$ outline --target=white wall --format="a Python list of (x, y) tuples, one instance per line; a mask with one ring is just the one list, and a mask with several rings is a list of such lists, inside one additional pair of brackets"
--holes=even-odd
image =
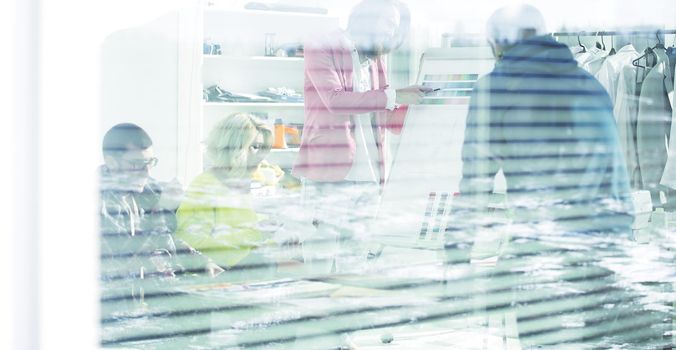
[(36, 1), (5, 1), (0, 4), (0, 42), (7, 49), (0, 59), (0, 95), (0, 114), (4, 123), (0, 131), (0, 157), (4, 160), (0, 174), (1, 192), (3, 200), (0, 206), (2, 217), (0, 228), (0, 306), (2, 313), (0, 320), (0, 347), (10, 349), (23, 349), (36, 348), (40, 343), (39, 312), (39, 266), (35, 242), (39, 239), (38, 225), (39, 217), (37, 181), (39, 160), (38, 143), (34, 141), (39, 138), (38, 122), (39, 80), (39, 51), (38, 6)]
[[(39, 318), (22, 333), (38, 344), (39, 348), (60, 348), (89, 349), (97, 346), (98, 332), (97, 322), (98, 282), (98, 229), (96, 211), (97, 204), (95, 168), (97, 163), (95, 150), (96, 132), (99, 119), (99, 38), (95, 29), (97, 25), (96, 7), (93, 2), (82, 0), (63, 0), (58, 1), (37, 1), (41, 5), (36, 9), (39, 38), (26, 41), (34, 49), (25, 54), (24, 60), (37, 59), (38, 82), (25, 95), (38, 110), (38, 118), (31, 127), (31, 134), (27, 140), (36, 146), (38, 155), (33, 190), (37, 192), (37, 202), (34, 208), (19, 215), (27, 215), (38, 228), (38, 237), (30, 242), (31, 252), (25, 256), (37, 263), (39, 281), (34, 291), (38, 296), (33, 305), (39, 309)], [(18, 157), (32, 157), (22, 148), (18, 148)], [(19, 273), (30, 274), (23, 266), (15, 266)]]
[[(543, 13), (552, 30), (565, 26), (569, 28), (588, 29), (599, 27), (605, 27), (610, 28), (622, 26), (652, 25), (673, 26), (676, 22), (676, 1), (664, 0), (623, 1), (613, 0), (568, 0), (564, 1), (548, 0), (475, 0), (471, 1), (447, 0), (401, 0), (407, 3), (414, 13), (414, 19), (422, 20), (428, 25), (443, 25), (446, 31), (454, 30), (460, 22), (467, 32), (483, 31), (486, 20), (491, 13), (498, 8), (509, 4), (528, 3), (538, 7)], [(332, 15), (339, 16), (345, 19), (349, 13), (350, 8), (360, 0), (281, 0), (287, 3), (293, 3), (315, 5), (327, 7)], [(248, 0), (213, 0), (218, 4), (227, 5), (241, 9)]]
[[(5, 116), (5, 127), (0, 128), (0, 157), (5, 160), (6, 164), (14, 164), (13, 153), (13, 138), (14, 120), (12, 116), (14, 108), (13, 97), (14, 84), (13, 77), (14, 59), (13, 55), (0, 55), (0, 76), (12, 78), (0, 79), (0, 94), (6, 97), (5, 103), (0, 103), (0, 115)], [(5, 186), (0, 192), (4, 198), (11, 198), (0, 203), (0, 211), (4, 219), (0, 221), (0, 237), (0, 285), (5, 286), (11, 285), (16, 269), (13, 268), (14, 253), (14, 203), (15, 193), (12, 186)], [(15, 292), (20, 287), (16, 286), (12, 288), (0, 288), (0, 310), (4, 310), (0, 316), (0, 348), (7, 349), (14, 348), (14, 310), (12, 306)], [(2, 1), (0, 5), (0, 42), (7, 47), (13, 47), (15, 40), (15, 1)], [(0, 171), (0, 183), (5, 184), (13, 183), (12, 172)]]
[(160, 160), (159, 164), (153, 171), (153, 176), (168, 181), (177, 175), (178, 91), (178, 12), (169, 13), (141, 26), (120, 30), (109, 35), (103, 43), (101, 50), (101, 136), (113, 125), (124, 122), (131, 122), (137, 124), (146, 130), (153, 140), (155, 153)]
[[(0, 37), (8, 54), (0, 58), (1, 112), (4, 124), (0, 131), (0, 153), (5, 162), (0, 178), (3, 188), (2, 218), (0, 232), (2, 289), (0, 349), (57, 349), (61, 348), (90, 349), (98, 347), (98, 270), (97, 180), (95, 169), (100, 162), (101, 120), (101, 49), (104, 38), (114, 31), (147, 22), (138, 15), (149, 1), (105, 0), (94, 2), (86, 0), (36, 1), (16, 0), (0, 2)], [(154, 19), (167, 12), (153, 6), (145, 14)]]
[(178, 86), (179, 10), (198, 5), (201, 0), (104, 0), (96, 2), (96, 25), (89, 29), (96, 34), (101, 71), (100, 97), (101, 105), (96, 147), (100, 156), (100, 147), (103, 135), (113, 125), (123, 122), (132, 122), (138, 124), (146, 130), (154, 141), (156, 154), (160, 161), (157, 168), (153, 170), (153, 176), (161, 180), (168, 180), (177, 176), (179, 166), (176, 160), (178, 144)]
[(672, 26), (676, 23), (676, 2), (668, 0), (621, 1), (611, 0), (568, 0), (564, 1), (538, 0), (525, 1), (517, 0), (473, 0), (470, 5), (466, 2), (435, 0), (419, 0), (414, 3), (409, 1), (410, 6), (416, 10), (419, 16), (429, 22), (445, 25), (447, 31), (451, 31), (461, 22), (466, 32), (483, 32), (487, 18), (498, 8), (510, 4), (529, 3), (540, 9), (546, 20), (550, 30), (557, 30), (564, 26), (570, 29), (584, 29), (588, 30), (645, 25)]

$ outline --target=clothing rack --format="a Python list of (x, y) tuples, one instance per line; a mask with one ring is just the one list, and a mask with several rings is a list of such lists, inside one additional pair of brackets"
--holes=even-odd
[(676, 34), (676, 30), (646, 30), (624, 31), (590, 31), (568, 32), (556, 32), (551, 35), (556, 37), (575, 36), (606, 36), (629, 35), (627, 36), (643, 35)]

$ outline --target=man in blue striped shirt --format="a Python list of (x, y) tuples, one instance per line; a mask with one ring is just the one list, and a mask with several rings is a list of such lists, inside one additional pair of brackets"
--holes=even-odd
[[(620, 149), (611, 100), (598, 81), (578, 66), (569, 48), (545, 33), (545, 22), (539, 11), (531, 6), (501, 8), (493, 14), (488, 25), (489, 40), (497, 60), (494, 70), (478, 81), (472, 94), (462, 153), (462, 177), (459, 196), (455, 197), (453, 214), (446, 231), (446, 251), (450, 270), (469, 261), (466, 253), (480, 235), (510, 236), (511, 240), (502, 254), (488, 289), (484, 290), (479, 310), (498, 310), (505, 306), (504, 292), (512, 293), (506, 305), (515, 306), (519, 338), (523, 347), (571, 345), (576, 348), (594, 347), (614, 337), (638, 339), (653, 338), (644, 331), (656, 322), (652, 314), (637, 312), (634, 294), (619, 286), (617, 275), (608, 267), (613, 258), (624, 256), (624, 246), (631, 236), (632, 206), (625, 162)], [(488, 207), (494, 188), (495, 176), (502, 169), (507, 183), (507, 221), (491, 219), (496, 215)]]

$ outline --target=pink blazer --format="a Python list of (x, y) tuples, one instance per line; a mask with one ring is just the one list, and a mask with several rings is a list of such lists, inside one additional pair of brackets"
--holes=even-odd
[(386, 108), (387, 100), (385, 90), (388, 86), (386, 62), (381, 58), (374, 60), (371, 66), (372, 86), (378, 89), (365, 92), (355, 92), (353, 84), (353, 65), (351, 52), (353, 48), (343, 32), (338, 31), (326, 37), (321, 42), (305, 45), (305, 121), (300, 149), (292, 171), (295, 176), (323, 182), (334, 182), (344, 180), (351, 168), (356, 150), (353, 121), (350, 115), (376, 112), (376, 143), (379, 149), (381, 184), (385, 170), (383, 145), (387, 130), (396, 134), (400, 134), (406, 114), (406, 107), (401, 107), (389, 112)]

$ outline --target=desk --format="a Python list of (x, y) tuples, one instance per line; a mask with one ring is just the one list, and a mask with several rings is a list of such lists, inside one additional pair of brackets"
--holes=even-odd
[[(511, 287), (526, 280), (508, 275), (500, 276), (506, 267), (497, 267), (491, 259), (475, 260), (476, 264), (455, 266), (450, 272), (436, 257), (437, 252), (414, 260), (416, 253), (394, 250), (380, 267), (376, 265), (358, 275), (314, 275), (285, 273), (272, 281), (249, 281), (243, 285), (221, 280), (184, 281), (166, 289), (172, 293), (147, 298), (147, 306), (134, 313), (120, 313), (110, 316), (116, 307), (115, 303), (105, 305), (103, 325), (104, 345), (154, 349), (217, 348), (237, 348), (295, 349), (326, 348), (347, 345), (355, 349), (453, 348), (462, 349), (521, 349), (516, 333), (516, 311), (510, 304), (514, 297)], [(631, 267), (627, 267), (626, 260), (604, 260), (606, 268), (614, 270), (621, 279), (635, 285), (668, 281), (673, 270), (665, 270), (661, 264), (651, 265), (648, 257), (664, 253), (652, 245), (636, 245)], [(575, 267), (554, 276), (537, 275), (538, 279), (550, 276), (555, 285), (532, 297), (542, 297), (547, 311), (576, 313), (571, 307), (595, 307), (599, 300), (598, 294), (572, 300), (560, 300), (554, 297), (555, 293), (587, 284), (561, 285), (563, 278), (582, 280), (586, 276), (602, 276), (606, 271), (582, 267)], [(520, 310), (521, 314), (536, 319), (523, 323), (535, 333), (546, 329), (548, 318), (536, 318), (544, 312), (541, 305)], [(652, 322), (651, 315), (638, 314), (629, 309), (623, 309), (631, 318), (616, 327)], [(563, 251), (557, 256), (548, 252), (540, 262), (557, 265), (571, 256)], [(601, 278), (589, 280), (589, 290), (602, 290), (608, 286)], [(606, 327), (590, 326), (585, 332), (607, 331)], [(388, 344), (382, 343), (381, 336), (391, 334), (394, 341)], [(636, 273), (635, 268), (652, 271), (663, 275)], [(546, 333), (532, 342), (551, 339)], [(533, 251), (544, 251), (551, 247), (541, 247)], [(669, 291), (664, 291), (660, 297), (666, 297)], [(632, 276), (644, 278), (637, 281)], [(550, 267), (550, 274), (557, 270)]]
[[(287, 280), (270, 281), (268, 289), (259, 283), (251, 283), (247, 286), (221, 283), (177, 287), (178, 295), (148, 299), (148, 308), (136, 314), (119, 315), (117, 319), (107, 319), (103, 325), (104, 346), (127, 346), (135, 348), (149, 348), (176, 349), (194, 346), (233, 348), (237, 347), (252, 348), (309, 349), (322, 344), (329, 348), (344, 344), (360, 344), (361, 331), (370, 330), (377, 333), (394, 327), (403, 333), (409, 327), (415, 328), (428, 323), (425, 318), (431, 315), (459, 312), (459, 319), (464, 319), (465, 306), (453, 303), (439, 304), (439, 294), (444, 290), (432, 280), (426, 280), (433, 285), (424, 285), (417, 290), (413, 287), (403, 288), (402, 283), (421, 283), (421, 279), (395, 280), (385, 277), (373, 283), (381, 289), (361, 286), (367, 282), (358, 276), (332, 276), (325, 281)], [(357, 338), (353, 339), (346, 334), (355, 334)]]

